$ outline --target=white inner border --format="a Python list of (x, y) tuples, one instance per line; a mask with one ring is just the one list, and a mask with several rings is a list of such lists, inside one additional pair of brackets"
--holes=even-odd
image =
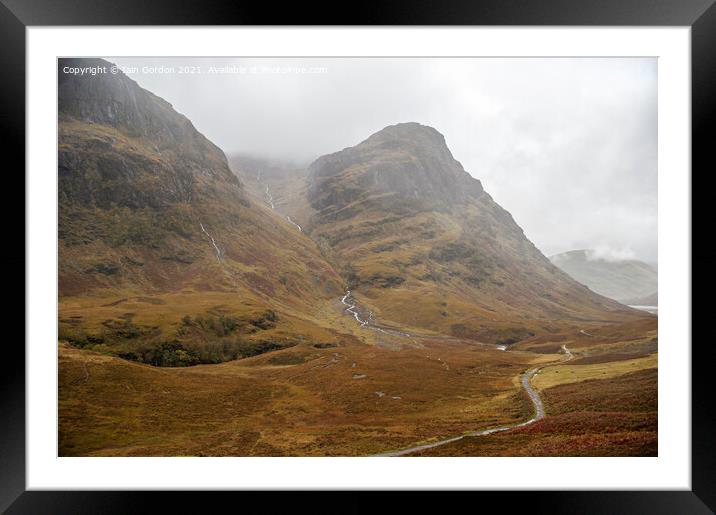
[[(508, 28), (504, 27), (434, 28), (243, 28), (239, 27), (165, 28), (104, 28), (32, 27), (27, 29), (27, 282), (27, 489), (237, 489), (369, 488), (558, 489), (690, 489), (691, 415), (690, 368), (691, 355), (690, 126), (690, 27), (663, 28)], [(91, 56), (652, 56), (658, 56), (659, 120), (658, 172), (660, 341), (659, 378), (659, 458), (162, 458), (57, 458), (56, 297), (57, 188), (56, 183), (56, 60), (57, 56)]]

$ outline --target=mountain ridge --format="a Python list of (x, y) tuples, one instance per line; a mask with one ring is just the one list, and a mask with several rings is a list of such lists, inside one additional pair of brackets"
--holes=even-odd
[[(354, 146), (319, 158), (310, 165), (305, 193), (313, 212), (306, 223), (310, 233), (365, 304), (391, 321), (420, 328), (432, 328), (442, 333), (495, 341), (499, 332), (520, 334), (520, 339), (543, 329), (539, 320), (624, 317), (634, 316), (629, 309), (594, 293), (559, 270), (532, 244), (510, 214), (492, 199), (479, 180), (471, 176), (452, 155), (443, 136), (436, 129), (415, 123), (404, 123), (386, 127)], [(499, 325), (510, 327), (504, 332)]]
[(444, 136), (431, 127), (412, 122), (389, 126), (375, 133), (357, 145), (337, 152), (319, 157), (309, 167), (311, 185), (308, 193), (311, 206), (318, 211), (324, 211), (339, 198), (325, 195), (326, 189), (337, 195), (337, 183), (341, 182), (346, 195), (343, 200), (353, 199), (350, 194), (359, 195), (361, 191), (369, 188), (384, 195), (382, 202), (389, 202), (399, 198), (412, 204), (412, 209), (447, 209), (451, 203), (464, 201), (467, 195), (478, 196), (484, 193), (481, 183), (470, 176), (454, 158), (445, 143)]
[[(121, 74), (62, 78), (59, 97), (60, 295), (67, 298), (85, 292), (128, 299), (193, 291), (192, 302), (201, 300), (202, 292), (224, 292), (233, 311), (251, 305), (251, 319), (278, 312), (279, 326), (295, 315), (321, 333), (334, 324), (316, 317), (326, 303), (336, 302), (348, 287), (362, 306), (387, 324), (481, 341), (514, 343), (551, 329), (556, 318), (566, 322), (633, 318), (631, 311), (591, 292), (555, 268), (526, 237), (517, 223), (454, 158), (442, 134), (434, 128), (412, 122), (387, 126), (353, 147), (318, 158), (290, 184), (295, 193), (284, 203), (270, 188), (281, 183), (284, 172), (261, 174), (262, 163), (242, 158), (231, 168), (225, 155), (169, 104)], [(183, 334), (180, 316), (207, 316), (195, 311), (171, 315), (170, 331)]]

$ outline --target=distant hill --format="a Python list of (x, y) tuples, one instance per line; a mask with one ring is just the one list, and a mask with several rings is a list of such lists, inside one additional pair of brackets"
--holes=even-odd
[(658, 306), (658, 294), (659, 293), (655, 292), (651, 294), (644, 297), (638, 297), (627, 299), (623, 301), (626, 304), (634, 306)]
[(600, 257), (591, 250), (581, 249), (555, 255), (550, 258), (553, 263), (571, 276), (597, 293), (626, 304), (651, 305), (657, 305), (658, 274), (654, 268), (646, 263), (638, 260), (608, 260)]

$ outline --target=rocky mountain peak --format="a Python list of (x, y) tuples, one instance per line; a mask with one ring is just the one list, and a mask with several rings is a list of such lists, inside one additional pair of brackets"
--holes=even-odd
[(429, 150), (434, 153), (443, 154), (447, 157), (453, 158), (446, 144), (444, 136), (438, 131), (432, 127), (415, 122), (404, 122), (386, 127), (370, 136), (364, 143), (371, 143), (375, 144), (389, 142), (399, 142), (405, 145), (414, 145), (418, 148)]
[[(186, 118), (173, 112), (171, 104), (143, 89), (133, 80), (120, 71), (112, 74), (113, 64), (103, 59), (59, 59), (58, 64), (58, 108), (60, 115), (71, 116), (83, 122), (97, 123), (120, 127), (134, 136), (149, 137), (153, 139), (165, 139), (178, 136), (187, 130), (183, 125), (190, 124)], [(67, 73), (72, 69), (82, 69), (85, 73)]]
[[(60, 119), (74, 119), (85, 124), (97, 124), (115, 128), (130, 138), (140, 138), (144, 141), (153, 143), (158, 154), (165, 150), (170, 150), (176, 154), (176, 149), (181, 149), (179, 158), (195, 163), (203, 169), (228, 168), (223, 152), (200, 133), (196, 129), (188, 118), (174, 110), (170, 103), (143, 88), (108, 61), (101, 59), (69, 59), (58, 59), (58, 110)], [(73, 69), (82, 69), (85, 73), (67, 73)]]
[(317, 159), (310, 167), (311, 179), (310, 200), (315, 209), (322, 210), (332, 206), (336, 208), (356, 201), (361, 196), (382, 199), (384, 207), (393, 204), (420, 209), (446, 209), (455, 204), (464, 202), (469, 198), (479, 198), (484, 192), (480, 181), (470, 176), (452, 155), (442, 134), (435, 129), (415, 122), (388, 126), (357, 145)]
[(242, 204), (247, 202), (239, 180), (230, 170), (224, 153), (199, 132), (185, 116), (175, 111), (169, 103), (143, 88), (108, 61), (101, 59), (58, 59), (59, 173), (63, 198), (68, 201), (104, 207), (115, 205), (133, 208), (150, 206), (165, 207), (175, 202), (190, 203), (201, 197), (217, 198), (228, 192)]

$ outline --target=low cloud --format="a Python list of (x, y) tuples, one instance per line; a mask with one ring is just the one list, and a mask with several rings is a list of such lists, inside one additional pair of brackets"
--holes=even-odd
[(607, 245), (602, 244), (588, 250), (586, 254), (587, 259), (592, 261), (599, 260), (614, 262), (614, 261), (633, 260), (637, 257), (634, 251), (628, 248), (613, 248)]
[[(228, 154), (238, 152), (303, 162), (356, 144), (387, 125), (411, 120), (432, 126), (443, 133), (454, 156), (516, 220), (528, 237), (547, 255), (606, 244), (610, 249), (631, 249), (641, 260), (656, 261), (657, 248), (657, 66), (655, 58), (144, 58), (109, 58), (123, 66), (200, 66), (205, 73), (209, 66), (240, 66), (267, 71), (254, 74), (131, 74), (133, 80), (166, 100), (191, 119), (195, 126)], [(293, 67), (321, 73), (292, 73)], [(604, 256), (627, 255), (620, 251), (609, 251)]]

